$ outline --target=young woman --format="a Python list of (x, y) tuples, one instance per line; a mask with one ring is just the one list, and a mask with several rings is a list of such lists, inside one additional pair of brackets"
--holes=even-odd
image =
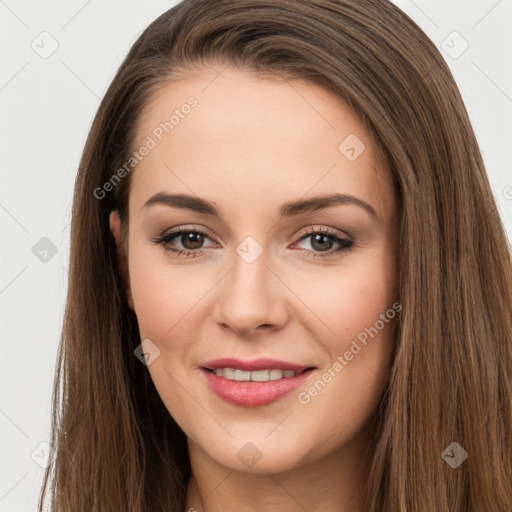
[(134, 44), (101, 103), (87, 141), (76, 182), (72, 222), (69, 288), (55, 384), (51, 443), (55, 457), (47, 471), (40, 504), (48, 497), (54, 512), (261, 511), (417, 512), (511, 512), (512, 503), (512, 280), (510, 251), (472, 127), (454, 79), (436, 47), (404, 13), (386, 0), (186, 0), (153, 21)]

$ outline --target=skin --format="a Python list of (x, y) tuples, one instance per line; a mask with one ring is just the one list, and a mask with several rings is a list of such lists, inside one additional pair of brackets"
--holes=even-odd
[[(361, 498), (368, 470), (369, 421), (381, 400), (395, 338), (391, 319), (308, 404), (299, 403), (298, 394), (306, 390), (344, 354), (359, 334), (374, 324), (398, 298), (398, 204), (389, 169), (358, 116), (339, 97), (305, 80), (272, 81), (247, 72), (212, 67), (168, 85), (154, 96), (139, 126), (138, 141), (141, 145), (159, 124), (193, 95), (199, 103), (138, 165), (132, 176), (129, 211), (127, 290), (140, 327), (141, 340), (150, 339), (160, 353), (147, 367), (163, 402), (187, 436), (193, 477), (189, 481), (186, 510), (209, 511), (362, 511)], [(226, 403), (207, 387), (198, 366), (204, 361), (231, 356), (246, 360), (267, 357), (311, 365), (317, 368), (304, 385), (274, 403), (259, 407), (243, 407)], [(335, 192), (346, 193), (366, 201), (375, 209), (378, 219), (352, 203), (281, 219), (277, 214), (282, 203)], [(162, 205), (142, 206), (156, 192), (191, 194), (215, 202), (221, 213), (221, 218)], [(176, 256), (152, 240), (162, 231), (182, 227), (206, 231), (209, 237), (195, 245), (177, 234), (169, 246), (203, 252), (195, 257)], [(354, 239), (353, 249), (334, 253), (339, 246), (333, 238), (316, 245), (309, 228), (329, 228), (341, 237)], [(365, 144), (365, 150), (352, 162), (337, 147), (351, 133)], [(250, 235), (264, 250), (250, 265), (235, 250)], [(236, 455), (249, 442), (256, 446), (261, 458), (251, 467)], [(111, 230), (120, 245), (120, 218), (115, 210), (111, 216)]]

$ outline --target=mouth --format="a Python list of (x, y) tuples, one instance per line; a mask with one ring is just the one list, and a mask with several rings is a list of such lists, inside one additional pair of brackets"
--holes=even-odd
[(318, 369), (314, 366), (297, 364), (288, 362), (266, 359), (262, 359), (255, 361), (242, 361), (229, 358), (204, 363), (200, 366), (201, 372), (209, 388), (219, 397), (231, 404), (247, 407), (261, 406), (269, 404), (288, 394), (306, 381)]
[(252, 371), (243, 370), (238, 368), (232, 368), (228, 367), (220, 368), (212, 368), (202, 367), (202, 369), (214, 374), (225, 379), (240, 382), (263, 382), (294, 378), (310, 370), (314, 370), (316, 367), (308, 367), (298, 371), (287, 369), (276, 368)]
[(309, 370), (316, 367), (306, 364), (295, 363), (276, 359), (264, 358), (253, 360), (242, 360), (229, 357), (209, 361), (202, 363), (201, 368), (207, 371), (215, 373), (219, 377), (240, 382), (248, 381), (259, 382), (263, 382), (296, 377)]

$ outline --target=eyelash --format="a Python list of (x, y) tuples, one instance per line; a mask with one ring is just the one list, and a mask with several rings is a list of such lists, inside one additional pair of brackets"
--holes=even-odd
[[(169, 246), (171, 240), (181, 235), (190, 233), (197, 234), (210, 238), (209, 234), (197, 229), (180, 229), (169, 232), (163, 232), (152, 240), (153, 243), (164, 246), (165, 250), (174, 254), (175, 256), (188, 258), (189, 256), (195, 257), (199, 256), (205, 251), (201, 249), (191, 250), (187, 250), (177, 249)], [(301, 236), (297, 242), (300, 242), (316, 234), (327, 236), (333, 240), (341, 246), (333, 251), (322, 253), (317, 251), (314, 256), (307, 256), (313, 259), (318, 257), (322, 258), (326, 258), (346, 251), (350, 251), (355, 245), (354, 241), (348, 238), (339, 237), (339, 233), (328, 228), (311, 228), (306, 231), (306, 233)], [(308, 253), (315, 252), (307, 249), (300, 249)]]

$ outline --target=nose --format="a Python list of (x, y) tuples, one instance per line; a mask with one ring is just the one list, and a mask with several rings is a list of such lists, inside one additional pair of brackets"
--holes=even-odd
[(250, 264), (237, 256), (232, 268), (217, 287), (216, 305), (214, 311), (214, 319), (217, 324), (230, 329), (241, 336), (249, 336), (260, 330), (282, 329), (288, 320), (288, 307), (286, 291), (286, 287), (268, 265), (266, 258), (262, 255)]

